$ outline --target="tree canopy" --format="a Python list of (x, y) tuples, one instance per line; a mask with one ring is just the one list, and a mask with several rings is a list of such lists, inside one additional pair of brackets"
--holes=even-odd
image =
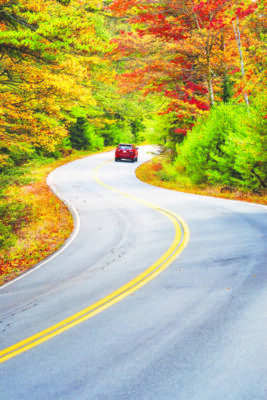
[(233, 104), (248, 111), (258, 100), (258, 87), (264, 88), (266, 80), (264, 52), (264, 40), (266, 33), (265, 0), (162, 0), (158, 1), (130, 0), (99, 1), (94, 0), (0, 0), (0, 152), (1, 170), (10, 162), (11, 149), (28, 153), (33, 149), (45, 153), (53, 152), (65, 143), (74, 144), (73, 132), (83, 131), (84, 143), (78, 146), (95, 148), (116, 143), (121, 140), (140, 140), (150, 133), (158, 132), (157, 139), (171, 149), (173, 157), (177, 156), (179, 145), (203, 116), (210, 114), (211, 109), (221, 103)]
[(261, 0), (252, 1), (212, 0), (183, 0), (161, 1), (157, 2), (140, 0), (114, 0), (109, 8), (115, 15), (127, 17), (132, 27), (132, 31), (122, 31), (119, 37), (114, 40), (117, 44), (113, 57), (126, 63), (128, 70), (121, 75), (121, 85), (124, 91), (138, 90), (146, 93), (158, 93), (166, 99), (164, 112), (173, 114), (177, 133), (185, 134), (195, 122), (197, 116), (210, 109), (216, 102), (229, 97), (229, 84), (231, 84), (236, 101), (248, 103), (248, 99), (256, 93), (259, 84), (263, 84), (264, 74), (263, 41), (265, 16), (263, 12), (265, 2)]

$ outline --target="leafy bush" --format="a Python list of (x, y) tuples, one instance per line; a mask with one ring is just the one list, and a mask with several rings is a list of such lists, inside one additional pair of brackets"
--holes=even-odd
[(171, 164), (166, 162), (162, 164), (162, 168), (156, 172), (156, 175), (163, 181), (170, 182), (174, 182), (177, 180), (178, 176), (178, 174), (176, 168)]
[(26, 143), (13, 143), (12, 145), (8, 145), (0, 141), (0, 157), (1, 161), (0, 168), (0, 172), (2, 172), (15, 167), (19, 167), (23, 165), (33, 158), (35, 151), (33, 147)]
[(21, 185), (25, 185), (32, 181), (32, 177), (26, 176), (25, 175), (26, 169), (23, 167), (18, 167), (16, 168), (9, 168), (0, 174), (0, 196), (6, 189), (8, 187), (12, 185), (16, 185), (17, 186)]
[(27, 223), (27, 219), (30, 213), (29, 206), (22, 203), (14, 202), (6, 202), (2, 201), (0, 204), (0, 248), (6, 248), (12, 245), (16, 237), (16, 231)]
[(179, 153), (174, 164), (184, 167), (187, 175), (189, 176), (194, 184), (207, 183), (225, 185), (229, 185), (252, 189), (266, 187), (267, 169), (266, 146), (267, 146), (265, 133), (266, 129), (266, 120), (263, 113), (263, 101), (250, 107), (249, 112), (245, 106), (222, 104), (213, 108), (210, 114), (199, 122), (193, 129), (179, 149)]

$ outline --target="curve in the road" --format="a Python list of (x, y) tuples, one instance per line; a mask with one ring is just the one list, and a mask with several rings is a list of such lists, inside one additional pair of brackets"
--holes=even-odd
[(171, 220), (175, 228), (175, 237), (169, 249), (153, 264), (142, 273), (112, 293), (77, 313), (46, 329), (15, 344), (0, 351), (0, 364), (50, 339), (90, 318), (112, 306), (139, 289), (156, 277), (170, 265), (174, 260), (185, 248), (189, 240), (189, 228), (183, 219), (175, 213), (171, 211), (126, 193), (106, 184), (99, 179), (98, 174), (99, 169), (107, 163), (105, 162), (96, 167), (94, 171), (94, 178), (97, 183), (108, 189), (116, 192), (125, 197), (129, 198), (155, 210), (163, 214)]

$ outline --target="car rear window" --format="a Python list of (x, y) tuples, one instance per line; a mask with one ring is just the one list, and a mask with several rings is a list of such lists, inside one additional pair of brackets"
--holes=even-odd
[(118, 148), (123, 150), (132, 149), (132, 145), (130, 145), (122, 144), (118, 146)]

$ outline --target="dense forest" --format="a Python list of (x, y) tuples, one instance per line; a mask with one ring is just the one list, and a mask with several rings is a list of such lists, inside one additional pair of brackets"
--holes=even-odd
[(73, 151), (96, 151), (123, 141), (137, 143), (146, 142), (160, 144), (165, 151), (166, 161), (165, 170), (160, 172), (165, 179), (175, 179), (182, 174), (194, 184), (202, 184), (236, 187), (245, 191), (265, 192), (267, 183), (266, 98), (265, 38), (266, 32), (265, 0), (164, 0), (160, 1), (130, 0), (99, 1), (94, 0), (0, 0), (0, 247), (11, 246), (18, 220), (23, 221), (30, 205), (18, 204), (10, 198), (10, 186), (26, 185), (25, 170), (34, 162), (61, 158)]

